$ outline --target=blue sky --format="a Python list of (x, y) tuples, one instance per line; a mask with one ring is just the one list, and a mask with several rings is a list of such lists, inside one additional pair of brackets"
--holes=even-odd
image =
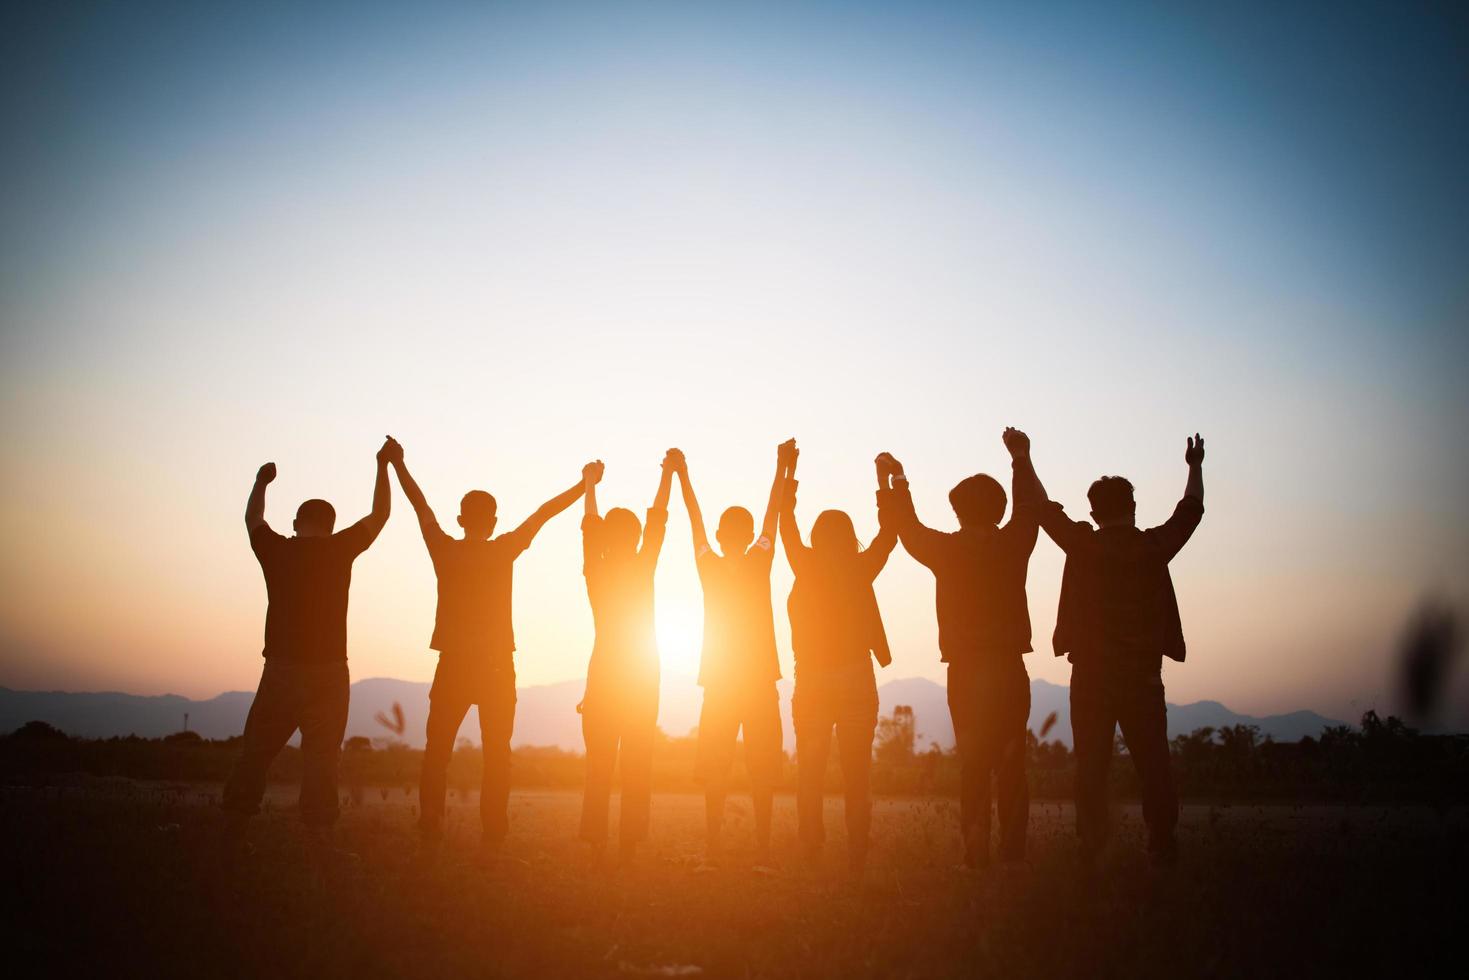
[[(1002, 426), (1027, 427), (1050, 492), (1080, 515), (1087, 481), (1104, 471), (1133, 476), (1145, 518), (1162, 518), (1182, 488), (1182, 436), (1197, 429), (1210, 437), (1208, 520), (1176, 570), (1194, 655), (1167, 677), (1173, 700), (1214, 697), (1251, 712), (1309, 706), (1345, 718), (1392, 699), (1389, 650), (1424, 595), (1469, 595), (1464, 386), (1469, 240), (1469, 30), (1447, 7), (1234, 5), (1223, 7), (903, 4), (350, 5), (82, 4), (7, 11), (0, 35), (0, 374), (8, 464), (0, 500), (7, 595), (0, 603), (0, 684), (207, 693), (253, 683), (264, 595), (238, 523), (250, 476), (265, 457), (281, 464), (270, 516), (280, 524), (303, 495), (365, 509), (372, 451), (385, 430), (397, 435), (446, 524), (463, 490), (487, 485), (513, 518), (568, 483), (586, 457), (608, 460), (607, 502), (643, 504), (667, 444), (687, 449), (706, 509), (762, 500), (774, 443), (794, 433), (803, 442), (803, 501), (847, 508), (871, 530), (870, 457), (885, 448), (906, 459), (929, 522), (947, 527), (946, 488), (968, 472), (1003, 470)], [(356, 675), (428, 676), (432, 573), (403, 507), (357, 573), (351, 634)], [(575, 562), (575, 520), (550, 526), (517, 579), (523, 681), (580, 676), (591, 630)], [(903, 674), (938, 676), (927, 573), (899, 555), (879, 586)], [(677, 511), (659, 581), (665, 662), (690, 668), (698, 595)], [(1043, 541), (1032, 564), (1033, 675), (1065, 681), (1048, 648), (1060, 557)]]

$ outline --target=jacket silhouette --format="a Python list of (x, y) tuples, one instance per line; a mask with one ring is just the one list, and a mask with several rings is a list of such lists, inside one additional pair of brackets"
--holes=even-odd
[(999, 525), (1007, 503), (1000, 483), (983, 473), (965, 478), (948, 495), (961, 525), (957, 532), (944, 532), (923, 525), (915, 511), (908, 481), (900, 463), (888, 453), (877, 457), (880, 519), (895, 529), (906, 551), (934, 574), (941, 661), (947, 664), (947, 697), (961, 763), (960, 828), (968, 867), (988, 864), (991, 832), (991, 780), (995, 783), (1002, 860), (1023, 860), (1030, 803), (1025, 770), (1027, 725), (1030, 711), (1030, 682), (1022, 657), (1032, 649), (1026, 586), (1029, 560), (1038, 536), (1037, 482), (1030, 468), (1027, 437), (1016, 429), (1007, 429), (1003, 437), (1012, 454), (1012, 513), (1009, 522)]
[(1040, 526), (1067, 555), (1054, 644), (1055, 655), (1067, 655), (1073, 666), (1070, 694), (1076, 769), (1077, 825), (1084, 856), (1093, 859), (1108, 840), (1107, 784), (1115, 732), (1119, 727), (1142, 786), (1144, 820), (1148, 828), (1150, 857), (1158, 864), (1175, 862), (1178, 803), (1171, 770), (1162, 668), (1163, 659), (1184, 660), (1185, 646), (1169, 565), (1195, 531), (1203, 516), (1203, 439), (1189, 438), (1185, 458), (1190, 471), (1184, 495), (1165, 524), (1147, 530), (1137, 529), (1132, 484), (1118, 476), (1102, 477), (1087, 491), (1097, 527), (1068, 518), (1058, 503), (1043, 507)]

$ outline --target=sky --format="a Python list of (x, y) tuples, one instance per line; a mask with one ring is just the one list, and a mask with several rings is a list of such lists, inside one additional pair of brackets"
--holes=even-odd
[[(369, 510), (374, 451), (391, 432), (446, 528), (467, 489), (493, 491), (505, 530), (603, 458), (602, 504), (647, 508), (666, 447), (683, 448), (710, 527), (725, 505), (763, 506), (780, 440), (800, 440), (803, 517), (845, 508), (865, 538), (876, 532), (871, 458), (886, 449), (904, 461), (924, 520), (952, 529), (946, 490), (971, 472), (1007, 473), (1002, 427), (1025, 428), (1050, 496), (1084, 517), (1086, 485), (1105, 472), (1134, 480), (1142, 523), (1162, 522), (1183, 490), (1185, 435), (1206, 435), (1207, 517), (1174, 566), (1190, 657), (1164, 669), (1171, 702), (1213, 699), (1254, 714), (1309, 708), (1345, 720), (1395, 704), (1394, 650), (1413, 611), (1431, 597), (1469, 608), (1465, 365), (1469, 365), (1469, 26), (1449, 5), (1097, 5), (631, 3), (454, 5), (96, 3), (10, 5), (0, 17), (0, 570), (0, 686), (207, 696), (256, 684), (266, 593), (241, 518), (256, 467), (277, 462), (266, 515), (282, 531), (303, 498), (331, 499), (344, 525)], [(431, 678), (434, 575), (408, 506), (395, 490), (394, 517), (354, 570), (348, 641), (353, 677)], [(551, 522), (516, 568), (517, 669), (522, 686), (583, 677), (592, 636), (574, 511)], [(895, 661), (885, 674), (940, 679), (931, 574), (898, 551), (877, 584)], [(663, 669), (694, 676), (702, 614), (686, 518), (676, 503), (656, 582)], [(1070, 668), (1050, 651), (1062, 556), (1043, 536), (1030, 565), (1031, 676), (1064, 684)], [(791, 669), (783, 560), (773, 583), (783, 667)], [(1457, 723), (1469, 725), (1469, 684), (1460, 670)]]

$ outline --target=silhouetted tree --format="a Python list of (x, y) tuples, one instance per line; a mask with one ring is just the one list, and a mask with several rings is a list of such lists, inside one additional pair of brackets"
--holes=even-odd
[(913, 762), (916, 738), (915, 719), (911, 706), (899, 705), (894, 708), (892, 716), (879, 718), (875, 755), (878, 760), (887, 764), (906, 765)]
[(59, 729), (44, 721), (33, 720), (24, 724), (12, 734), (11, 738), (22, 739), (65, 741), (70, 737)]

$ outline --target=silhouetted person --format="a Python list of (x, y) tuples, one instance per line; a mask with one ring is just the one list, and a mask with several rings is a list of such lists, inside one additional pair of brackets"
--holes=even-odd
[(432, 847), (441, 839), (446, 797), (446, 776), (458, 731), (471, 705), (477, 705), (482, 744), (483, 768), (480, 804), (484, 847), (491, 849), (499, 845), (507, 833), (512, 737), (516, 703), (515, 646), (512, 622), (513, 565), (546, 522), (563, 511), (583, 494), (585, 477), (544, 504), (512, 532), (492, 538), (497, 520), (497, 502), (489, 492), (474, 489), (462, 497), (458, 522), (465, 535), (457, 540), (444, 532), (400, 455), (393, 463), (401, 485), (416, 514), (437, 577), (437, 617), (429, 646), (440, 653), (432, 687), (420, 784), (420, 829), (426, 843)]
[(1015, 505), (1009, 522), (999, 527), (1007, 502), (1003, 486), (985, 473), (965, 478), (950, 491), (949, 500), (961, 527), (957, 532), (942, 532), (925, 526), (917, 517), (903, 466), (888, 453), (878, 457), (880, 516), (895, 529), (909, 554), (934, 573), (941, 659), (947, 666), (947, 696), (961, 762), (960, 822), (968, 867), (982, 867), (989, 862), (992, 777), (995, 783), (1000, 831), (999, 858), (1008, 861), (1023, 861), (1029, 805), (1025, 766), (1030, 687), (1023, 656), (1033, 649), (1026, 593), (1027, 566), (1038, 536), (1038, 514), (1025, 434), (1008, 428), (1002, 437), (1012, 456), (1012, 483)]
[(728, 779), (737, 740), (743, 728), (745, 759), (752, 792), (758, 865), (768, 865), (774, 787), (779, 780), (782, 761), (782, 732), (777, 685), (780, 675), (771, 598), (770, 581), (784, 472), (794, 454), (794, 440), (779, 446), (776, 469), (758, 539), (751, 512), (734, 505), (723, 512), (715, 535), (723, 554), (712, 551), (682, 453), (673, 457), (691, 526), (696, 563), (704, 598), (704, 634), (698, 682), (704, 691), (698, 729), (698, 772), (705, 785), (708, 865), (719, 861)]
[(1043, 504), (1040, 524), (1066, 555), (1054, 641), (1055, 654), (1068, 656), (1073, 666), (1070, 693), (1076, 772), (1076, 811), (1084, 861), (1092, 862), (1108, 838), (1108, 777), (1115, 732), (1119, 726), (1141, 784), (1151, 859), (1164, 866), (1175, 861), (1178, 803), (1170, 766), (1165, 699), (1161, 671), (1163, 658), (1185, 660), (1185, 641), (1168, 565), (1195, 531), (1204, 513), (1202, 466), (1205, 442), (1197, 435), (1187, 441), (1188, 479), (1183, 497), (1166, 523), (1146, 531), (1137, 528), (1132, 484), (1119, 476), (1103, 476), (1087, 490), (1095, 529), (1086, 522), (1069, 520), (1058, 503)]
[(584, 573), (595, 626), (595, 640), (580, 710), (586, 750), (586, 781), (579, 835), (599, 854), (606, 844), (612, 776), (620, 756), (622, 781), (619, 832), (621, 855), (626, 862), (647, 835), (651, 789), (651, 759), (658, 711), (660, 667), (654, 628), (654, 573), (665, 532), (673, 466), (672, 453), (664, 458), (659, 486), (643, 528), (630, 510), (614, 507), (603, 517), (598, 514), (594, 488), (604, 472), (600, 460), (588, 467), (585, 478)]
[(323, 843), (338, 814), (338, 761), (348, 715), (350, 682), (347, 660), (347, 608), (353, 560), (374, 542), (389, 516), (390, 500), (387, 466), (402, 450), (390, 436), (378, 452), (371, 514), (334, 535), (335, 511), (327, 501), (315, 499), (300, 504), (294, 523), (295, 536), (287, 538), (272, 530), (264, 518), (266, 487), (277, 475), (273, 462), (261, 466), (246, 506), (245, 520), (253, 550), (261, 566), (268, 592), (263, 673), (246, 721), (242, 749), (224, 791), (223, 807), (233, 816), (232, 832), (243, 835), (245, 819), (259, 811), (270, 764), (299, 727), (301, 734), (302, 779), (298, 806), (312, 842)]
[(865, 866), (871, 815), (870, 776), (878, 700), (872, 657), (885, 666), (892, 660), (872, 585), (898, 540), (890, 528), (882, 529), (866, 550), (862, 550), (850, 517), (842, 511), (824, 510), (812, 525), (810, 548), (802, 543), (795, 515), (797, 482), (794, 478), (796, 456), (792, 454), (782, 505), (779, 530), (795, 579), (788, 603), (795, 663), (793, 718), (797, 744), (799, 834), (808, 859), (815, 859), (824, 843), (823, 786), (834, 731), (844, 785), (849, 870), (858, 875)]

